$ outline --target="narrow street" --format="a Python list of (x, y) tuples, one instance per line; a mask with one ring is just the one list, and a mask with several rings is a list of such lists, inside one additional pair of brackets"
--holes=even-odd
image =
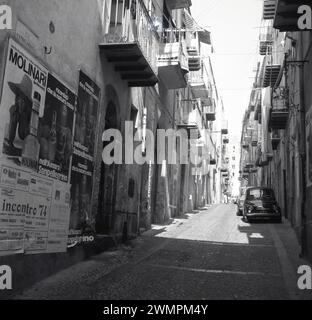
[(299, 258), (299, 248), (291, 227), (287, 224), (255, 223), (251, 224), (243, 222), (236, 214), (236, 206), (232, 204), (214, 205), (173, 220), (166, 226), (156, 226), (126, 246), (122, 246), (115, 250), (106, 252), (64, 270), (38, 283), (15, 298), (20, 299), (98, 299), (102, 300), (147, 299), (283, 299), (311, 299), (311, 293), (300, 292), (297, 288), (297, 266), (307, 263)]

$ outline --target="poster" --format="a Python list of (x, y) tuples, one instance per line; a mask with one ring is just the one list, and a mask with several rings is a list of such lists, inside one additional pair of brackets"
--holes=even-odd
[(307, 155), (307, 171), (306, 169), (307, 175), (307, 187), (308, 187), (312, 186), (312, 108), (311, 106), (306, 115), (306, 135)]
[(0, 255), (7, 255), (17, 253), (35, 254), (42, 253), (66, 252), (69, 226), (70, 210), (70, 185), (59, 181), (40, 176), (29, 169), (24, 171), (19, 167), (5, 163), (1, 165), (0, 192), (1, 197), (0, 208)]
[(53, 185), (53, 180), (43, 178), (37, 175), (31, 174), (29, 182), (29, 189), (25, 196), (28, 198), (29, 209), (26, 214), (25, 223), (25, 239), (24, 245), (25, 253), (29, 254), (32, 253), (45, 253), (47, 249), (48, 236), (50, 216), (51, 214), (51, 201)]
[(27, 205), (27, 200), (25, 196), (25, 192), (18, 190), (14, 190), (8, 187), (2, 187), (1, 185), (0, 190), (1, 197), (0, 220), (0, 256), (9, 254), (22, 253), (24, 250), (24, 232), (25, 216), (28, 209)]
[(69, 182), (70, 162), (72, 151), (72, 138), (74, 115), (74, 111), (76, 100), (76, 95), (50, 73), (48, 76), (44, 113), (39, 122), (38, 136), (40, 145), (39, 162), (39, 166), (38, 170), (40, 174), (64, 182)]
[(70, 210), (70, 185), (58, 181), (54, 181), (53, 196), (52, 198), (51, 213), (49, 224), (49, 228), (47, 249), (47, 253), (66, 252), (67, 248), (68, 232), (69, 228)]
[(13, 39), (9, 39), (2, 91), (0, 106), (0, 154), (1, 158), (6, 158), (16, 164), (25, 166), (37, 170), (38, 162), (39, 149), (37, 136), (38, 122), (38, 118), (43, 114), (48, 72), (46, 68)]
[(0, 231), (1, 235), (0, 242), (0, 251), (4, 254), (28, 252), (37, 251), (44, 252), (46, 248), (50, 210), (50, 206), (53, 181), (41, 178), (30, 170), (26, 171), (15, 165), (11, 165), (6, 163), (2, 163), (1, 168), (1, 177), (0, 182), (1, 196)]
[(70, 230), (69, 244), (84, 242), (83, 240), (89, 238), (82, 235), (92, 233), (93, 218), (91, 214), (92, 180), (94, 165), (94, 151), (98, 108), (100, 96), (100, 89), (90, 78), (81, 71), (79, 78), (78, 100), (76, 114), (76, 118), (74, 140), (74, 146), (72, 162), (71, 181), (71, 196), (72, 202), (71, 207)]

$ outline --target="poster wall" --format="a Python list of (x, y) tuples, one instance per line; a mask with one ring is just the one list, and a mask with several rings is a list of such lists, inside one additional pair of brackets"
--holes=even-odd
[(48, 75), (48, 71), (35, 57), (30, 54), (20, 45), (12, 39), (9, 39), (3, 85), (0, 106), (0, 157), (8, 159), (13, 163), (30, 167), (36, 170), (38, 159), (38, 144), (36, 139), (38, 123), (38, 117), (43, 115), (44, 110), (44, 105)]
[(307, 171), (306, 169), (307, 175), (307, 187), (308, 187), (312, 186), (312, 109), (311, 106), (306, 115), (306, 135), (307, 155)]
[(73, 156), (72, 160), (71, 183), (71, 194), (72, 204), (71, 208), (70, 229), (69, 245), (83, 242), (83, 235), (92, 233), (92, 228), (93, 218), (91, 215), (92, 179), (94, 167), (94, 148), (98, 108), (100, 96), (100, 88), (84, 73), (80, 70), (78, 95), (75, 127)]
[(0, 256), (21, 253), (31, 254), (40, 253), (66, 252), (67, 246), (70, 212), (70, 176), (73, 136), (74, 111), (76, 104), (76, 94), (59, 80), (54, 77), (38, 60), (13, 39), (9, 39), (0, 100)]

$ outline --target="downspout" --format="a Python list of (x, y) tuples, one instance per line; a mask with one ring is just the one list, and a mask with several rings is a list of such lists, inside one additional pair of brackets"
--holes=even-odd
[[(302, 192), (301, 213), (302, 224), (301, 235), (301, 255), (305, 256), (307, 252), (306, 239), (306, 215), (305, 211), (306, 195), (306, 139), (305, 116), (305, 99), (304, 76), (304, 61), (299, 68), (299, 72), (300, 82), (299, 84), (300, 88), (300, 124), (301, 122), (300, 131), (300, 137), (301, 135), (300, 144), (300, 151), (302, 179)], [(300, 60), (303, 61), (305, 60), (303, 49), (304, 51), (303, 42), (303, 34), (304, 33), (300, 32)]]

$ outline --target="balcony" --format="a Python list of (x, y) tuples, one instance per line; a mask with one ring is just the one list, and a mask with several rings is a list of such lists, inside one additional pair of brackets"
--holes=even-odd
[(227, 137), (226, 136), (223, 140), (223, 144), (229, 144), (229, 138)]
[(269, 127), (273, 129), (286, 129), (286, 128), (288, 121), (289, 115), (289, 111), (287, 110), (276, 110), (272, 109), (270, 114)]
[(222, 122), (221, 134), (224, 135), (228, 134), (228, 121), (224, 120)]
[(267, 157), (268, 161), (272, 161), (274, 157), (273, 153), (267, 153)]
[(174, 43), (166, 43), (161, 45), (161, 52), (158, 58), (158, 66), (159, 76), (167, 88), (168, 89), (174, 89), (185, 88), (187, 85), (186, 74), (189, 72), (188, 63), (186, 52), (182, 43), (176, 42)]
[(266, 20), (273, 20), (275, 16), (276, 4), (276, 0), (264, 0), (263, 9), (263, 19)]
[(288, 90), (289, 89), (281, 87), (274, 90), (273, 93), (272, 109), (271, 109), (269, 121), (269, 127), (274, 130), (279, 130), (277, 129), (285, 130), (288, 122), (289, 114), (289, 104), (288, 100), (289, 95)]
[(184, 129), (188, 131), (188, 138), (196, 139), (201, 137), (200, 131), (201, 127), (201, 116), (197, 108), (197, 107), (188, 113), (185, 112), (183, 116), (182, 122), (176, 126), (180, 129)]
[(172, 10), (186, 8), (190, 7), (192, 5), (192, 1), (190, 0), (166, 0), (166, 2), (169, 8)]
[[(274, 20), (274, 28), (278, 29), (279, 31), (284, 32), (291, 31), (289, 32), (300, 31), (304, 31), (298, 28), (298, 21), (301, 15), (298, 12), (298, 8), (302, 5), (309, 4), (311, 5), (310, 1), (302, 0), (276, 0), (276, 10)], [(311, 30), (306, 30), (309, 31)]]
[(263, 81), (263, 87), (274, 87), (276, 84), (280, 74), (282, 68), (281, 65), (267, 64), (265, 67), (265, 69)]
[(258, 132), (256, 127), (252, 132), (251, 145), (253, 147), (257, 147), (258, 145)]
[(259, 51), (260, 55), (271, 55), (272, 53), (273, 35), (273, 29), (268, 27), (265, 33), (261, 34), (260, 36)]
[(248, 150), (249, 148), (249, 144), (246, 142), (245, 141), (242, 145), (242, 147), (244, 150)]
[(107, 61), (111, 63), (115, 66), (115, 70), (121, 74), (121, 78), (126, 81), (130, 87), (140, 87), (153, 86), (158, 82), (157, 73), (157, 55), (159, 52), (159, 37), (152, 20), (142, 0), (137, 0), (135, 11), (129, 9), (119, 12), (117, 16), (121, 15), (120, 21), (116, 22), (111, 21), (109, 28), (109, 32), (105, 34), (103, 43), (99, 44), (100, 52), (106, 57)]
[(204, 106), (203, 108), (203, 112), (206, 117), (206, 121), (215, 121), (216, 119), (216, 113), (215, 106), (213, 105), (209, 106)]
[(195, 99), (201, 99), (203, 105), (208, 105), (212, 103), (211, 98), (210, 100), (211, 95), (211, 91), (208, 87), (209, 82), (207, 72), (204, 65), (202, 63), (200, 71), (191, 71), (189, 75), (189, 83), (191, 87)]
[(277, 150), (278, 148), (279, 142), (280, 144), (281, 139), (278, 133), (279, 132), (275, 130), (275, 132), (274, 130), (271, 134), (271, 138), (272, 148), (273, 150)]
[(199, 40), (196, 38), (195, 38), (188, 41), (187, 49), (188, 55), (189, 70), (192, 71), (199, 71), (201, 68), (201, 60), (199, 48)]
[(245, 167), (246, 169), (250, 169), (254, 167), (254, 164), (249, 162), (247, 163), (246, 163)]

